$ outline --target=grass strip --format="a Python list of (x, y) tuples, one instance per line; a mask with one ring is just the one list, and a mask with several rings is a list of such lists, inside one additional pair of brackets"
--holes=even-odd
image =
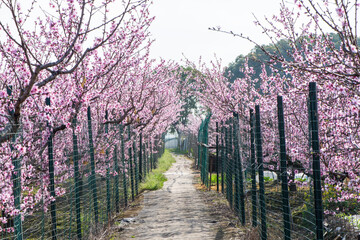
[(157, 190), (162, 188), (164, 183), (167, 179), (163, 173), (167, 171), (172, 165), (175, 161), (175, 160), (168, 149), (165, 149), (165, 151), (163, 155), (158, 159), (157, 168), (152, 170), (147, 176), (146, 175), (145, 181), (140, 184), (140, 191), (147, 190)]
[(170, 152), (181, 155), (187, 155), (188, 153), (188, 151), (186, 150), (181, 150), (177, 148), (172, 148), (174, 149), (169, 149)]

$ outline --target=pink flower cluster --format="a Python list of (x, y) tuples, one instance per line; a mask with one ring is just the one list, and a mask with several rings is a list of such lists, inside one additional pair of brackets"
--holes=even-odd
[[(48, 12), (39, 15), (33, 11), (40, 4), (36, 1), (15, 7), (7, 4), (9, 14), (16, 16), (15, 23), (9, 17), (9, 22), (1, 20), (1, 31), (4, 37), (0, 42), (0, 81), (2, 88), (0, 94), (0, 209), (5, 214), (1, 219), (2, 223), (20, 213), (23, 217), (42, 207), (46, 210), (49, 203), (57, 200), (50, 196), (49, 158), (47, 152), (47, 141), (52, 134), (54, 144), (53, 148), (56, 197), (65, 194), (64, 183), (74, 176), (72, 150), (73, 146), (72, 135), (74, 131), (78, 138), (80, 176), (87, 176), (86, 169), (90, 167), (87, 107), (91, 107), (92, 125), (96, 163), (96, 173), (104, 175), (110, 168), (113, 175), (118, 174), (112, 160), (115, 149), (120, 153), (119, 124), (131, 126), (133, 136), (129, 140), (124, 131), (125, 148), (130, 148), (141, 132), (147, 145), (146, 151), (155, 150), (162, 135), (177, 118), (181, 109), (177, 88), (179, 83), (178, 66), (172, 62), (156, 61), (149, 58), (149, 51), (152, 41), (149, 37), (148, 27), (153, 20), (148, 11), (149, 5), (148, 1), (56, 1), (50, 0)], [(21, 172), (21, 209), (14, 208), (14, 200), (12, 174), (16, 172), (12, 163), (19, 160)], [(119, 162), (121, 172), (130, 165), (126, 161), (124, 166)], [(45, 104), (46, 98), (50, 98), (50, 107)], [(105, 124), (110, 128), (105, 134)], [(77, 119), (77, 124), (73, 125), (73, 119)]]

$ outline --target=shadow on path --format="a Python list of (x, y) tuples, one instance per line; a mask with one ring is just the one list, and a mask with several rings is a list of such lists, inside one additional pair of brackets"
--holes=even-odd
[(159, 190), (144, 193), (143, 207), (139, 214), (133, 219), (132, 223), (124, 224), (122, 231), (114, 239), (209, 239), (215, 239), (216, 233), (216, 223), (207, 212), (208, 208), (199, 195), (193, 184), (194, 175), (191, 169), (191, 161), (180, 155), (173, 155), (177, 161), (172, 166), (165, 174), (168, 180), (164, 183), (164, 187)]
[[(151, 239), (155, 240), (164, 239), (177, 239), (181, 240), (204, 239), (214, 239), (218, 240), (225, 239), (223, 230), (220, 226), (218, 215), (214, 211), (209, 204), (205, 204), (203, 192), (197, 191), (194, 185), (195, 174), (191, 168), (192, 161), (181, 155), (172, 154), (177, 161), (172, 166), (165, 174), (168, 179), (161, 190), (146, 192), (143, 194), (142, 209), (139, 211), (132, 211), (130, 214), (125, 212), (125, 222), (123, 218), (121, 225), (117, 224), (117, 233), (113, 233), (109, 239)], [(235, 237), (230, 239), (240, 239)]]

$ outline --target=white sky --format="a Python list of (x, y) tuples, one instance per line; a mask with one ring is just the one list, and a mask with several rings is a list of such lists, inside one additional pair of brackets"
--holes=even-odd
[(191, 61), (198, 62), (200, 55), (205, 62), (215, 59), (214, 54), (216, 54), (217, 58), (221, 58), (223, 67), (234, 61), (237, 56), (241, 54), (247, 54), (254, 46), (247, 41), (227, 34), (211, 31), (207, 28), (220, 26), (224, 29), (229, 30), (249, 36), (261, 43), (267, 43), (270, 41), (261, 34), (261, 29), (254, 24), (254, 18), (252, 14), (255, 14), (259, 20), (264, 20), (264, 16), (271, 18), (274, 14), (278, 14), (281, 0), (154, 0), (154, 4), (150, 9), (150, 13), (156, 17), (150, 28), (151, 36), (156, 40), (151, 49), (151, 57), (156, 58), (162, 57), (167, 60), (171, 59), (180, 63), (181, 59), (184, 59), (183, 55)]

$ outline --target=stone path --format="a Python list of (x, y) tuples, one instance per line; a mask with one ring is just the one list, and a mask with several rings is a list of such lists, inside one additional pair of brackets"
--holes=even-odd
[(164, 187), (160, 190), (144, 193), (143, 207), (137, 216), (134, 216), (132, 223), (125, 223), (120, 232), (115, 239), (179, 239), (183, 240), (192, 239), (216, 239), (217, 227), (217, 222), (214, 218), (210, 216), (210, 211), (193, 184), (194, 178), (194, 172), (190, 169), (191, 161), (182, 156), (172, 155), (176, 158), (176, 162), (172, 166), (165, 174), (168, 180), (164, 183)]

